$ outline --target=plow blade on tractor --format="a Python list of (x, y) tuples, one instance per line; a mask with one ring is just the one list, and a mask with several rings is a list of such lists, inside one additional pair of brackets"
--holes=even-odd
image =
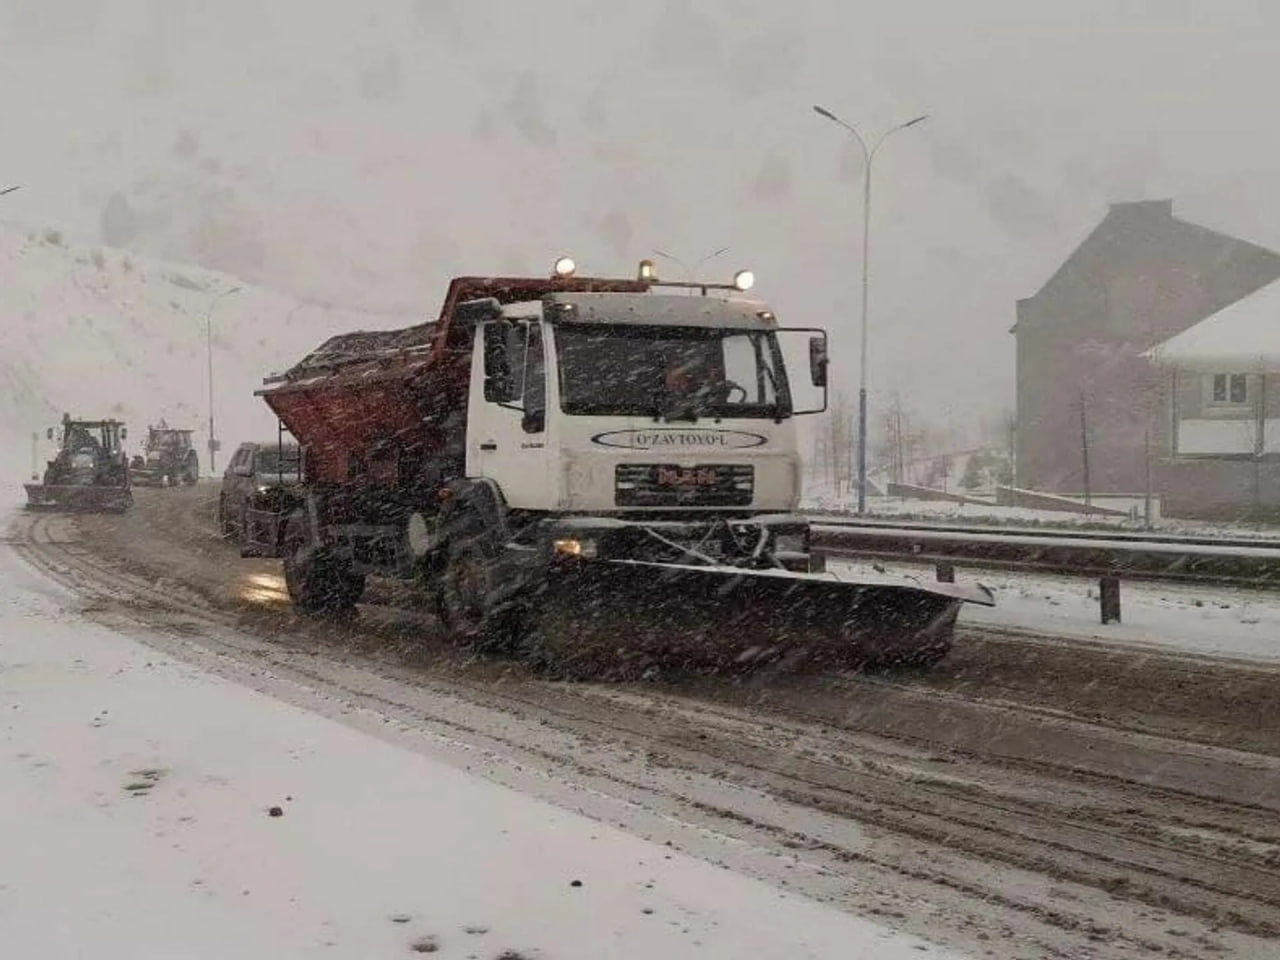
[(963, 603), (994, 605), (992, 593), (982, 586), (904, 582), (892, 579), (841, 579), (838, 575), (627, 561), (562, 564), (526, 609), (526, 653), (554, 674), (626, 679), (668, 670), (683, 673), (744, 673), (767, 666), (813, 669), (893, 665), (930, 665), (949, 651), (958, 614)]
[(132, 491), (127, 487), (65, 484), (61, 485), (30, 484), (24, 484), (28, 499), (27, 508), (34, 510), (61, 510), (71, 512), (124, 512), (133, 505)]

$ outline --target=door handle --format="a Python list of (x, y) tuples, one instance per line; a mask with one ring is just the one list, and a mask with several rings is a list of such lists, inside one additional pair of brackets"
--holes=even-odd
[(496, 443), (492, 442), (485, 442), (480, 444), (480, 449), (483, 451), (492, 451), (497, 449)]

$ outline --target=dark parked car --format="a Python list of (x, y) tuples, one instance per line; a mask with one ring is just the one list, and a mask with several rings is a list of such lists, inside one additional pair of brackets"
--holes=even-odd
[(218, 528), (224, 536), (235, 536), (238, 540), (243, 538), (247, 522), (247, 512), (251, 501), (269, 494), (272, 490), (297, 486), (300, 481), (300, 449), (294, 442), (261, 441), (242, 443), (231, 458), (223, 475), (218, 503)]

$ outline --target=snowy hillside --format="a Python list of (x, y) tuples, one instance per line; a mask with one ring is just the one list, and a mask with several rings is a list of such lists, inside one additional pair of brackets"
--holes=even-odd
[(31, 471), (31, 433), (43, 434), (65, 411), (77, 416), (116, 416), (132, 427), (129, 449), (136, 449), (148, 424), (164, 417), (171, 426), (194, 427), (205, 470), (207, 466), (208, 385), (205, 320), (211, 309), (216, 429), (225, 451), (249, 436), (274, 435), (275, 419), (253, 392), (265, 374), (286, 367), (330, 334), (354, 328), (398, 326), (414, 318), (364, 317), (316, 305), (303, 304), (221, 274), (180, 265), (150, 261), (116, 249), (68, 247), (58, 233), (0, 228), (0, 329), (4, 334), (4, 350), (0, 354), (0, 474), (10, 481)]

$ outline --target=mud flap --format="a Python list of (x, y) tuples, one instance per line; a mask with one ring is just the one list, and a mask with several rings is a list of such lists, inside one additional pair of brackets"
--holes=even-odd
[(775, 571), (603, 561), (557, 563), (529, 610), (531, 654), (554, 670), (573, 675), (642, 675), (649, 669), (701, 672), (743, 671), (768, 662), (834, 668), (872, 664), (933, 663), (949, 651), (958, 611), (964, 602), (991, 603), (990, 595), (980, 588), (870, 580), (842, 580), (830, 574), (809, 575)]

